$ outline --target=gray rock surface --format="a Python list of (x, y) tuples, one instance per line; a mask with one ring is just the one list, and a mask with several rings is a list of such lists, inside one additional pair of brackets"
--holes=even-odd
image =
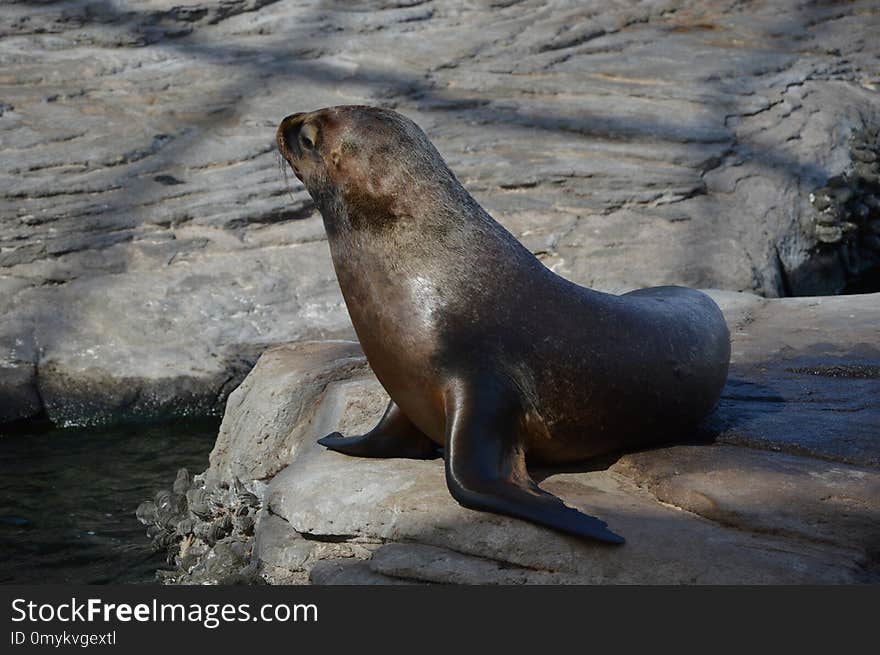
[(743, 293), (713, 292), (733, 330), (732, 374), (719, 408), (704, 427), (715, 440), (684, 434), (677, 445), (616, 456), (581, 468), (534, 472), (542, 485), (570, 504), (602, 518), (629, 540), (623, 548), (587, 543), (525, 522), (462, 508), (447, 493), (441, 461), (351, 458), (320, 448), (314, 440), (334, 430), (353, 435), (368, 429), (378, 418), (388, 398), (359, 357), (356, 344), (337, 341), (281, 346), (266, 353), (231, 400), (206, 478), (221, 481), (231, 474), (268, 481), (264, 510), (256, 524), (255, 562), (269, 582), (337, 584), (438, 583), (846, 583), (880, 581), (880, 441), (880, 376), (876, 375), (880, 337), (880, 295), (770, 300)]
[(209, 485), (236, 478), (260, 480), (270, 478), (299, 454), (299, 450), (308, 440), (313, 419), (310, 412), (322, 402), (325, 389), (330, 384), (346, 380), (354, 376), (361, 378), (370, 373), (367, 363), (358, 343), (349, 341), (307, 342), (268, 350), (260, 359), (263, 375), (250, 375), (229, 397), (217, 440), (210, 456)]
[(56, 424), (218, 410), (265, 346), (305, 339), (352, 338), (319, 221), (309, 197), (295, 180), (285, 182), (273, 150), (273, 128), (287, 113), (346, 102), (393, 106), (420, 123), (476, 198), (552, 268), (580, 283), (611, 291), (667, 283), (750, 291), (766, 296), (835, 292), (877, 264), (880, 245), (878, 154), (878, 8), (871, 0), (840, 5), (813, 3), (527, 1), (521, 2), (286, 2), (250, 0), (180, 4), (171, 0), (68, 1), (52, 3), (11, 0), (0, 16), (0, 422), (46, 413)]
[(715, 296), (725, 309), (732, 335), (732, 358), (728, 384), (718, 411), (707, 425), (722, 442), (790, 452), (860, 465), (880, 466), (880, 328), (880, 294), (769, 300), (722, 293)]

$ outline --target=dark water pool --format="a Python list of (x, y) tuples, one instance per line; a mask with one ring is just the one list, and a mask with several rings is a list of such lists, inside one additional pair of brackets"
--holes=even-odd
[(6, 433), (0, 427), (0, 584), (85, 583), (152, 583), (156, 569), (164, 566), (164, 555), (154, 553), (135, 514), (135, 508), (161, 488), (170, 488), (178, 468), (185, 467), (194, 472), (204, 471), (217, 433), (219, 419), (188, 419), (148, 425), (125, 425), (106, 428), (78, 428)]

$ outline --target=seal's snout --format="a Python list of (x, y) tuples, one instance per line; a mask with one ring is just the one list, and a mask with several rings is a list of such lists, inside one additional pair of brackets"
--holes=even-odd
[(297, 142), (298, 134), (303, 122), (304, 113), (295, 113), (284, 118), (279, 125), (276, 136), (277, 143), (279, 150), (284, 157), (289, 161), (293, 152), (291, 145)]

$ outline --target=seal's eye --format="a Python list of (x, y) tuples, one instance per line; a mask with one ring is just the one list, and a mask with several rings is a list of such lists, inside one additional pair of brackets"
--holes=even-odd
[(299, 137), (300, 143), (304, 150), (310, 151), (315, 148), (317, 137), (317, 128), (312, 124), (306, 124), (301, 128)]

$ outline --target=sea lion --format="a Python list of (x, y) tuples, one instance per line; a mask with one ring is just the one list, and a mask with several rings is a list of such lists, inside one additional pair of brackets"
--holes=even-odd
[(464, 506), (525, 519), (564, 532), (613, 543), (624, 542), (601, 521), (569, 507), (532, 481), (525, 464), (553, 465), (576, 462), (614, 451), (636, 448), (668, 439), (672, 433), (692, 427), (714, 409), (726, 379), (730, 351), (729, 332), (718, 306), (702, 292), (674, 286), (643, 289), (617, 296), (578, 286), (549, 270), (476, 202), (461, 185), (425, 134), (414, 122), (393, 111), (363, 106), (340, 106), (287, 116), (276, 131), (279, 150), (311, 195), (322, 215), (338, 281), (356, 332), (371, 367), (392, 399), (383, 417), (368, 434), (346, 438), (334, 432), (318, 441), (329, 449), (355, 456), (433, 458), (444, 448), (446, 482), (453, 497)]

